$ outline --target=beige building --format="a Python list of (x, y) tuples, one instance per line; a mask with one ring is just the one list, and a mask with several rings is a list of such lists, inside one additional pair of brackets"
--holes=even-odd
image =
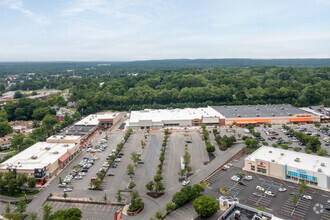
[(80, 136), (50, 136), (46, 142), (39, 142), (35, 144), (4, 162), (0, 166), (0, 172), (6, 172), (23, 173), (30, 177), (32, 176), (36, 178), (38, 186), (45, 183), (49, 177), (53, 176), (57, 171), (59, 169), (69, 162), (73, 157), (79, 153), (80, 149)]
[(307, 185), (324, 190), (329, 191), (330, 187), (330, 161), (328, 157), (324, 157), (303, 153), (287, 150), (264, 146), (254, 152), (245, 159), (245, 164), (243, 170), (244, 170), (276, 178), (293, 182), (299, 182), (299, 180), (304, 180)]

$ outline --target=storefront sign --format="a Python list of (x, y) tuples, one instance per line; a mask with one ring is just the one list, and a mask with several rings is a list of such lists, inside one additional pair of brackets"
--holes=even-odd
[(307, 172), (301, 169), (297, 169), (297, 172), (301, 174), (306, 174)]

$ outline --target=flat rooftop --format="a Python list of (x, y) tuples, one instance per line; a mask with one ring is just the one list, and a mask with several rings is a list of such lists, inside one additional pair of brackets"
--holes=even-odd
[(59, 141), (63, 140), (72, 141), (76, 141), (80, 142), (79, 141), (81, 137), (82, 136), (66, 135), (53, 135), (49, 137), (49, 139), (48, 137), (46, 141), (48, 142), (49, 141)]
[(74, 124), (77, 125), (91, 125), (95, 126), (99, 124), (99, 120), (104, 119), (113, 119), (120, 113), (113, 113), (108, 112), (110, 113), (96, 114), (92, 114)]
[(274, 105), (268, 104), (270, 105), (244, 105), (222, 106), (210, 106), (214, 109), (220, 113), (225, 117), (228, 118), (249, 117), (256, 117), (257, 114), (259, 114), (259, 117), (281, 117), (286, 116), (288, 117), (292, 115), (292, 116), (298, 114), (311, 114), (301, 109), (291, 106), (293, 105), (286, 104), (282, 104)]
[(74, 148), (76, 144), (66, 143), (56, 143), (38, 142), (30, 147), (9, 159), (4, 162), (0, 165), (1, 169), (5, 169), (10, 166), (17, 169), (24, 169), (31, 170), (37, 168), (42, 168), (56, 161), (57, 160), (70, 149)]
[(225, 118), (220, 113), (213, 109), (209, 107), (205, 107), (207, 108), (195, 108), (173, 109), (147, 109), (140, 111), (132, 111), (130, 117), (129, 122), (138, 122), (144, 120), (151, 120), (155, 122), (167, 121), (172, 120), (185, 120), (200, 119), (203, 117), (214, 117)]
[[(276, 148), (266, 146), (262, 146), (257, 150), (246, 158), (246, 160), (254, 161), (258, 159), (271, 162), (273, 160), (278, 164), (292, 166), (290, 167), (302, 168), (302, 169), (318, 173), (323, 173), (330, 177), (330, 159), (327, 157), (325, 157), (298, 152)], [(296, 157), (300, 159), (300, 163), (295, 161)], [(321, 163), (324, 163), (325, 166), (321, 166)], [(323, 170), (320, 172), (317, 170), (319, 169)]]

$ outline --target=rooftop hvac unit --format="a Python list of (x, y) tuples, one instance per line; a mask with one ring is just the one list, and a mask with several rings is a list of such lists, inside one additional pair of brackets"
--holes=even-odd
[(250, 105), (247, 106), (250, 107)]
[(62, 146), (67, 147), (70, 145), (66, 144)]
[(63, 135), (61, 138), (60, 136), (60, 139), (64, 139)]
[(292, 114), (290, 113), (286, 113), (290, 116), (292, 116)]
[(54, 135), (54, 138), (56, 138), (58, 137)]
[(58, 151), (54, 151), (53, 154), (58, 154), (59, 152)]
[(261, 115), (257, 114), (255, 115), (258, 117)]
[(31, 159), (35, 159), (34, 160), (38, 158), (38, 157), (34, 155), (34, 156), (31, 157)]
[(270, 153), (272, 153), (271, 149), (269, 152)]
[(236, 111), (239, 109), (235, 108), (235, 112)]
[(325, 167), (325, 163), (321, 163), (321, 166)]
[(257, 110), (259, 110), (258, 106), (256, 109)]
[(45, 150), (50, 150), (52, 148), (49, 147), (45, 147)]
[(271, 160), (271, 162), (275, 162), (275, 160)]
[(273, 116), (275, 116), (274, 112), (272, 115)]
[(317, 171), (319, 172), (322, 172), (322, 169), (320, 168), (319, 167)]
[(281, 110), (284, 110), (284, 107), (281, 107)]
[(282, 156), (284, 156), (284, 153), (279, 154)]
[(238, 114), (237, 117), (241, 117), (242, 116)]
[(300, 158), (297, 158), (293, 161), (297, 162), (300, 162)]

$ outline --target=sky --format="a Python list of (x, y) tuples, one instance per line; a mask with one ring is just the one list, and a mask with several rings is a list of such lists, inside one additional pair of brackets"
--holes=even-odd
[(210, 58), (330, 58), (330, 0), (0, 0), (0, 62), (11, 61), (123, 61), (189, 58), (187, 59)]

